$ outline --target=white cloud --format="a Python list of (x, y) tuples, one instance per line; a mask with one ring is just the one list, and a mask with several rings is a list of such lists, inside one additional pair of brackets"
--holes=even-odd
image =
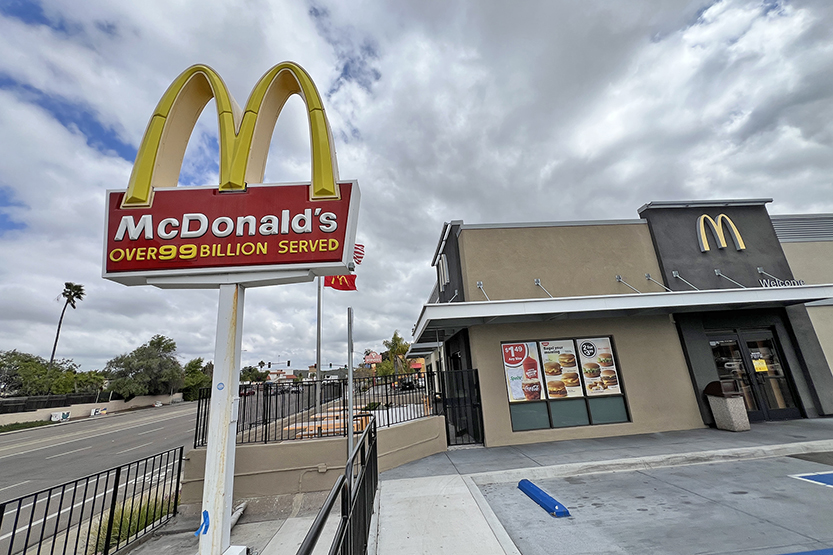
[[(396, 328), (407, 335), (435, 279), (429, 264), (443, 220), (482, 222), (631, 218), (646, 201), (683, 198), (774, 197), (771, 212), (833, 211), (830, 181), (833, 133), (831, 8), (825, 2), (663, 1), (604, 2), (376, 2), (127, 2), (52, 0), (43, 9), (55, 29), (0, 15), (0, 184), (16, 205), (0, 207), (0, 213), (26, 226), (0, 234), (0, 349), (18, 349), (48, 356), (61, 306), (55, 299), (66, 280), (85, 284), (88, 297), (67, 314), (58, 353), (91, 369), (161, 333), (175, 338), (182, 356), (212, 358), (217, 296), (216, 291), (164, 291), (143, 287), (128, 288), (100, 279), (104, 190), (125, 187), (132, 162), (100, 148), (87, 127), (62, 123), (44, 103), (61, 99), (65, 123), (87, 110), (101, 129), (136, 149), (154, 106), (174, 77), (192, 63), (206, 63), (218, 70), (241, 105), (258, 78), (273, 64), (289, 59), (304, 65), (321, 91), (336, 140), (342, 178), (358, 179), (364, 196), (358, 235), (368, 248), (355, 293), (324, 291), (324, 362), (345, 362), (347, 304), (356, 308), (356, 350), (380, 347)], [(316, 286), (302, 284), (247, 291), (243, 362), (291, 360), (296, 368), (314, 361)], [(278, 123), (266, 170), (266, 181), (307, 180), (309, 173), (308, 133), (301, 103), (293, 99)], [(216, 116), (211, 105), (201, 117), (186, 155), (183, 177), (194, 183), (216, 180)]]

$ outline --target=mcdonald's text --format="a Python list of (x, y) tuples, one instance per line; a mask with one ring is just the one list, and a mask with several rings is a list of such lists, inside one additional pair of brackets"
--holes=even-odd
[(342, 183), (341, 199), (312, 201), (309, 197), (309, 185), (252, 185), (244, 192), (221, 193), (214, 187), (184, 187), (156, 190), (151, 208), (122, 208), (123, 192), (111, 191), (108, 198), (107, 230), (105, 262), (106, 273), (184, 270), (208, 268), (224, 269), (240, 266), (270, 266), (343, 262), (348, 231), (348, 218), (354, 190), (351, 183)]

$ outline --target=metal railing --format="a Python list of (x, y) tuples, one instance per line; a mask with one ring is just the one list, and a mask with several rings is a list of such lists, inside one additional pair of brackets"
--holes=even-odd
[[(240, 386), (236, 443), (240, 444), (273, 442), (314, 437), (346, 436), (348, 427), (344, 423), (348, 418), (347, 395), (347, 379), (323, 380), (320, 385), (321, 399), (319, 412), (316, 401), (316, 384), (312, 382), (294, 383), (269, 383)], [(378, 426), (389, 426), (435, 414), (434, 405), (435, 388), (433, 374), (416, 373), (381, 377), (354, 378), (354, 407), (356, 411), (374, 415)], [(206, 446), (207, 441), (208, 415), (210, 402), (210, 388), (199, 390), (194, 447)]]
[(183, 446), (10, 501), (0, 503), (0, 554), (95, 554), (108, 555), (116, 553), (163, 524), (177, 513), (182, 462)]
[(376, 419), (371, 417), (347, 462), (345, 473), (338, 478), (300, 547), (296, 555), (311, 555), (334, 508), (336, 500), (340, 500), (340, 509), (339, 524), (329, 550), (329, 555), (364, 555), (367, 551), (371, 520), (378, 483), (377, 434)]

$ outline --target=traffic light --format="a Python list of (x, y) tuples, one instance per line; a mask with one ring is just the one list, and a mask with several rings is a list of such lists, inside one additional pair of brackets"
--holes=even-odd
[(291, 363), (290, 362), (288, 359), (287, 363), (287, 367), (289, 367)]
[(332, 368), (332, 364), (330, 361), (329, 366), (331, 368)]
[(271, 362), (268, 362), (267, 367), (269, 369), (271, 369)]

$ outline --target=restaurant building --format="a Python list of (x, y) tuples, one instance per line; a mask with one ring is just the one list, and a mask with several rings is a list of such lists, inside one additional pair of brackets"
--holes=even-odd
[(450, 419), (449, 437), (479, 428), (478, 436), (489, 446), (691, 429), (715, 424), (703, 389), (715, 380), (736, 388), (742, 394), (750, 421), (812, 418), (833, 414), (833, 215), (769, 216), (766, 206), (772, 199), (747, 200), (651, 202), (639, 208), (637, 219), (623, 220), (471, 225), (455, 220), (444, 225), (432, 262), (438, 278), (432, 298), (423, 306), (414, 330), (413, 354), (426, 357), (426, 369), (448, 374), (476, 368), (476, 391), (467, 393), (482, 415), (482, 422)]

